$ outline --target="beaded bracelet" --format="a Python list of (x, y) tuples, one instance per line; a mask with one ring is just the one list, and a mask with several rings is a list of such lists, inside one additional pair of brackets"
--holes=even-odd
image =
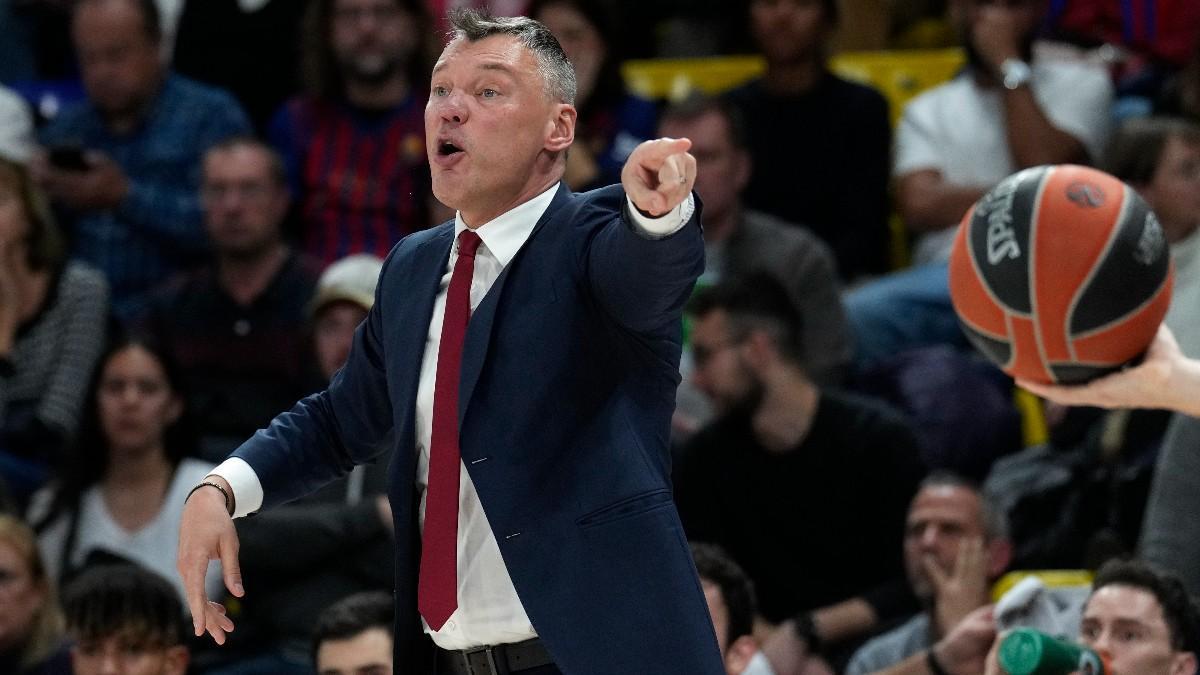
[(234, 512), (232, 497), (224, 487), (213, 481), (204, 480), (192, 488), (184, 499), (185, 504), (192, 494), (202, 487), (209, 486), (216, 488), (222, 493), (224, 500), (226, 509), (231, 517)]

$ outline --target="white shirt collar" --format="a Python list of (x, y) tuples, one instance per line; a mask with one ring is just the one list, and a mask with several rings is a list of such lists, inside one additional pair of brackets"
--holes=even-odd
[[(535, 226), (551, 203), (561, 184), (556, 183), (541, 194), (513, 208), (474, 230), (480, 237), (487, 248), (505, 268), (530, 235)], [(455, 218), (455, 236), (456, 240), (463, 230), (468, 229), (459, 211)]]

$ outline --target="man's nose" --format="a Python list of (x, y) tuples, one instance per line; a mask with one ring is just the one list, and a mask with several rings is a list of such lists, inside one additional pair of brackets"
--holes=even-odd
[(454, 91), (442, 97), (438, 98), (438, 111), (439, 115), (443, 120), (460, 124), (465, 123), (469, 116), (467, 107), (463, 98), (463, 94), (457, 91)]

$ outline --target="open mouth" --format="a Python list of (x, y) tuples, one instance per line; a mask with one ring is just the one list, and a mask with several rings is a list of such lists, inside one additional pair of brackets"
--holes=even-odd
[(462, 149), (453, 143), (448, 141), (441, 141), (437, 147), (438, 156), (448, 157), (453, 156), (464, 151)]

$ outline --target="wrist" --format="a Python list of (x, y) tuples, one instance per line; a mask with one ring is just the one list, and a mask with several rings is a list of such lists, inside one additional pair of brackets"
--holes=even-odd
[(218, 476), (209, 476), (193, 487), (185, 498), (185, 504), (195, 498), (219, 500), (228, 515), (232, 517), (235, 512), (235, 504), (232, 489), (226, 481)]
[(821, 653), (823, 644), (816, 620), (813, 612), (801, 612), (792, 619), (792, 629), (795, 636), (804, 643), (808, 652), (813, 653)]

